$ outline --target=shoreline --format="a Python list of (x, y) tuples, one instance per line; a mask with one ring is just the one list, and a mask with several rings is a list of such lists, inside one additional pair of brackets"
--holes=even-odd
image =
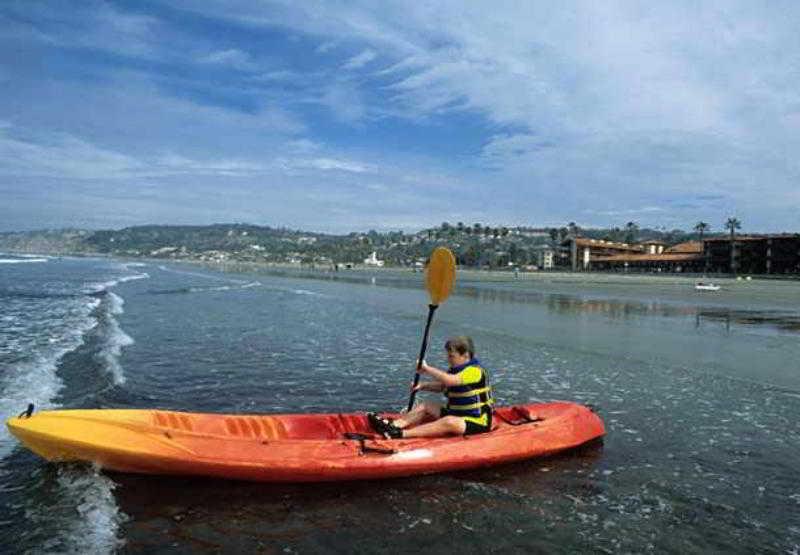
[[(457, 267), (458, 275), (469, 281), (488, 282), (548, 282), (590, 284), (623, 284), (640, 283), (693, 284), (699, 281), (727, 284), (762, 282), (793, 284), (800, 282), (800, 276), (765, 276), (761, 275), (743, 276), (683, 274), (627, 273), (595, 272), (577, 272), (557, 270), (533, 271), (520, 272), (516, 274), (510, 270), (486, 270), (473, 268)], [(360, 266), (337, 270), (333, 270), (329, 267), (311, 266), (283, 263), (241, 262), (215, 262), (186, 259), (145, 259), (150, 262), (160, 262), (183, 263), (205, 267), (227, 273), (259, 273), (301, 277), (342, 276), (367, 277), (367, 275), (404, 276), (424, 275), (424, 270), (418, 269), (391, 267), (370, 267)]]
[[(728, 284), (743, 282), (800, 283), (800, 275), (746, 274), (735, 277), (727, 274), (690, 274), (631, 272), (575, 272), (567, 270), (514, 271), (509, 269), (482, 269), (458, 266), (457, 270), (460, 276), (470, 280), (485, 282), (514, 282), (535, 281), (589, 284), (659, 283), (684, 284), (701, 281)], [(333, 270), (330, 266), (293, 264), (284, 262), (214, 261), (185, 258), (160, 258), (123, 256), (106, 253), (85, 252), (75, 253), (47, 253), (17, 252), (7, 250), (3, 252), (10, 255), (33, 255), (50, 257), (107, 258), (133, 262), (185, 264), (204, 267), (227, 273), (259, 273), (300, 277), (341, 276), (362, 276), (366, 274), (394, 276), (423, 274), (424, 270), (420, 268), (397, 267), (355, 266)]]

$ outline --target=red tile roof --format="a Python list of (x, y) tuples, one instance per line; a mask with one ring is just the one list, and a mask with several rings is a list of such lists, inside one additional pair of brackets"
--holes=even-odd
[(685, 262), (702, 260), (702, 253), (663, 253), (661, 254), (621, 254), (606, 256), (595, 256), (590, 258), (590, 261), (599, 262), (651, 262), (655, 263), (660, 262)]
[(665, 249), (664, 253), (670, 254), (675, 253), (703, 253), (703, 244), (699, 241), (690, 241), (686, 242), (677, 244)]

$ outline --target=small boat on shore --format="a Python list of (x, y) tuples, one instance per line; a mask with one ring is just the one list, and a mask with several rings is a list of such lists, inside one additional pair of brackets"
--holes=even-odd
[(9, 429), (27, 448), (51, 462), (77, 461), (95, 464), (104, 469), (122, 472), (167, 475), (188, 475), (270, 482), (314, 482), (388, 478), (478, 468), (549, 455), (577, 447), (603, 437), (605, 433), (603, 421), (590, 408), (569, 402), (551, 402), (496, 408), (492, 432), (466, 436), (388, 440), (374, 433), (364, 413), (336, 414), (235, 415), (188, 413), (159, 410), (132, 410), (116, 409), (44, 411), (33, 414), (31, 405), (26, 412), (6, 422)]
[(720, 286), (713, 283), (698, 282), (695, 286), (695, 289), (701, 291), (718, 291), (722, 288)]

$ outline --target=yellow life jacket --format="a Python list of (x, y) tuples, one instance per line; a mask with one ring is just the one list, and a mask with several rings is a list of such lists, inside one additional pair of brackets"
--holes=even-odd
[(449, 368), (447, 373), (455, 375), (464, 372), (480, 372), (480, 379), (473, 383), (449, 387), (444, 391), (448, 399), (447, 408), (448, 414), (459, 416), (470, 416), (479, 417), (483, 413), (489, 410), (494, 402), (491, 385), (489, 385), (488, 374), (477, 359), (473, 358), (465, 364)]

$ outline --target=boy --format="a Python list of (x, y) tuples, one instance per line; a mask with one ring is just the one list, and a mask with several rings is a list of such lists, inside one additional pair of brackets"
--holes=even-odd
[[(371, 424), (376, 431), (391, 439), (444, 436), (449, 435), (467, 435), (487, 432), (491, 430), (493, 396), (487, 373), (475, 355), (474, 344), (471, 338), (464, 336), (458, 336), (447, 340), (445, 344), (449, 369), (444, 371), (429, 365), (424, 360), (417, 371), (421, 374), (426, 374), (433, 380), (419, 383), (414, 389), (418, 391), (443, 392), (447, 398), (447, 405), (433, 402), (425, 402), (418, 405), (405, 415), (391, 422), (372, 413), (368, 415)], [(433, 417), (434, 421), (419, 425), (427, 417)]]

